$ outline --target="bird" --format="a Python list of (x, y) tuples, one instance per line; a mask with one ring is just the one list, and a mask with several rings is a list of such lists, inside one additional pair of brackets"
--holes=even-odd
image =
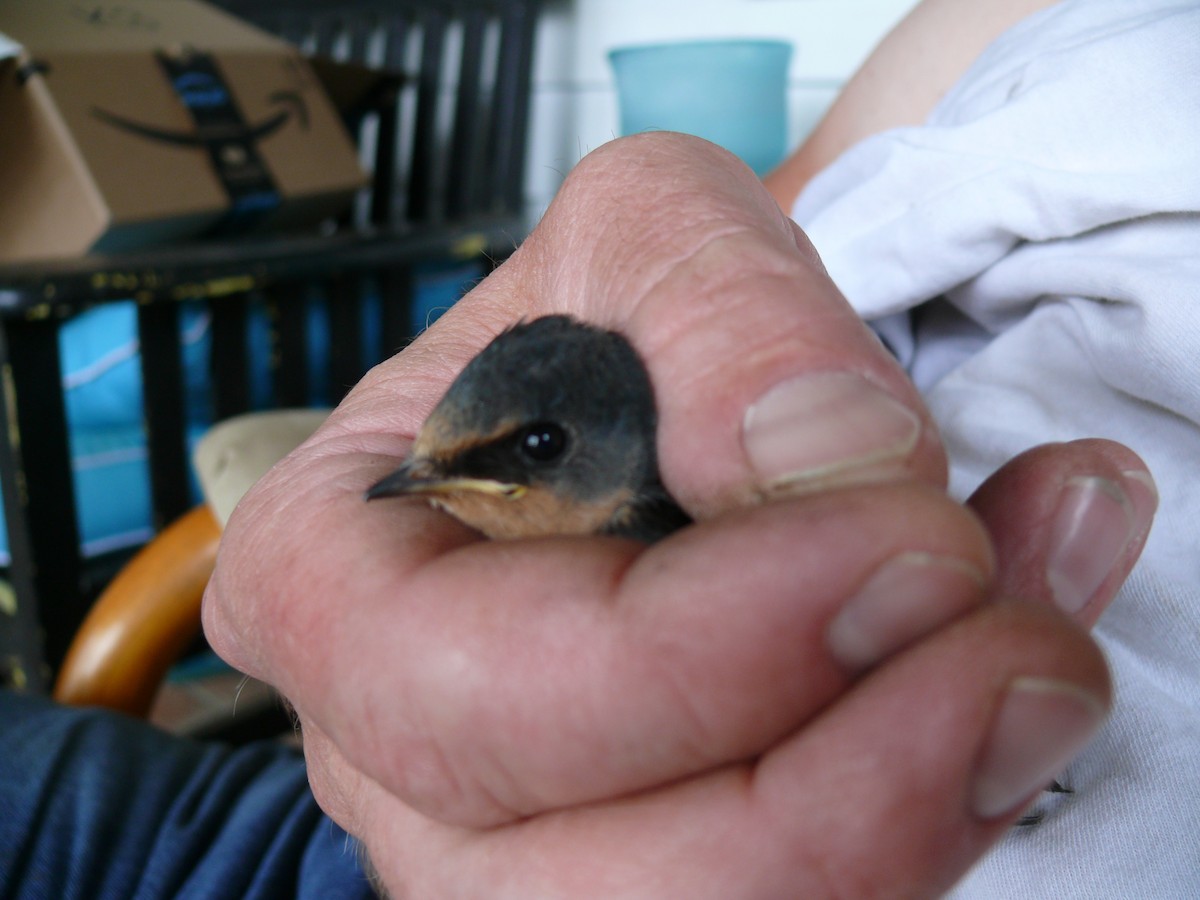
[(652, 384), (642, 359), (624, 335), (563, 315), (547, 315), (518, 323), (502, 332), (465, 366), (422, 425), (404, 464), (365, 491), (368, 502), (389, 497), (420, 497), (491, 539), (513, 539), (560, 535), (606, 534), (652, 543), (692, 522), (662, 483), (657, 462), (657, 412)]

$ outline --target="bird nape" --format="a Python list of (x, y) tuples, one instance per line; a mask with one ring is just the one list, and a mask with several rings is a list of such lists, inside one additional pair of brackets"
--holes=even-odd
[(652, 385), (642, 360), (624, 336), (556, 314), (521, 323), (500, 334), (463, 369), (422, 427), (404, 465), (368, 489), (365, 498), (420, 496), (491, 538), (514, 538), (561, 534), (611, 534), (652, 542), (691, 522), (660, 481), (656, 449), (657, 416)]

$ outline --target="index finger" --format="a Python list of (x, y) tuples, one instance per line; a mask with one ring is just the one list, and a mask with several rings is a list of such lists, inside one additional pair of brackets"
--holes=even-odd
[(659, 450), (665, 481), (684, 506), (701, 517), (775, 496), (840, 485), (912, 478), (942, 486), (947, 465), (934, 424), (909, 379), (828, 278), (810, 244), (746, 167), (718, 147), (685, 135), (653, 133), (612, 142), (586, 158), (571, 175), (516, 266), (536, 270), (546, 311), (568, 311), (625, 332), (647, 360), (660, 408)]

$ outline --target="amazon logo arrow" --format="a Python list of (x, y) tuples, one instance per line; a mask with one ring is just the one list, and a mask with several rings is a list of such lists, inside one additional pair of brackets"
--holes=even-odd
[[(300, 94), (290, 91), (277, 91), (268, 98), (271, 103), (287, 107), (256, 124), (231, 123), (227, 125), (189, 131), (176, 131), (142, 123), (94, 106), (91, 111), (96, 118), (125, 132), (162, 143), (206, 149), (218, 144), (231, 143), (255, 144), (276, 132), (295, 116), (304, 130), (309, 129), (308, 110)], [(215, 99), (206, 99), (197, 85), (180, 84), (180, 95), (190, 107), (215, 105)]]

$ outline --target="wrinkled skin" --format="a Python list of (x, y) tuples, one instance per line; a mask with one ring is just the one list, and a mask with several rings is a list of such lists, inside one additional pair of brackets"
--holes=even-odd
[[(980, 816), (972, 787), (1005, 686), (1020, 676), (1071, 686), (1101, 710), (1110, 702), (1106, 666), (1086, 630), (1111, 600), (1137, 557), (1154, 508), (1141, 461), (1124, 447), (1097, 440), (1043, 447), (1017, 458), (988, 481), (972, 509), (945, 497), (946, 460), (935, 428), (913, 387), (827, 279), (811, 247), (744, 167), (711, 144), (656, 133), (612, 142), (577, 165), (537, 230), (507, 262), (403, 353), (370, 372), (314, 437), (259, 483), (231, 518), (204, 607), (205, 630), (217, 651), (239, 668), (277, 686), (300, 715), (313, 792), (330, 815), (364, 842), (392, 894), (407, 897), (639, 897), (922, 896), (945, 890), (1012, 824), (1023, 804)], [(600, 536), (490, 543), (418, 500), (363, 504), (362, 491), (398, 464), (423, 420), (460, 368), (498, 332), (518, 319), (562, 311), (625, 333), (646, 359), (660, 407), (659, 445), (664, 482), (699, 523), (651, 547)], [(786, 477), (776, 449), (763, 456), (746, 414), (774, 386), (806, 374), (834, 372), (866, 380), (884, 422), (879, 445), (849, 447), (846, 460), (811, 477)], [(1136, 523), (1133, 538), (1074, 618), (1056, 610), (1045, 575), (1053, 512), (1063, 485), (1081, 477), (1102, 479), (1120, 492)], [(832, 651), (827, 634), (834, 615), (888, 560), (915, 552), (971, 576), (930, 579), (928, 622), (866, 663)]]

